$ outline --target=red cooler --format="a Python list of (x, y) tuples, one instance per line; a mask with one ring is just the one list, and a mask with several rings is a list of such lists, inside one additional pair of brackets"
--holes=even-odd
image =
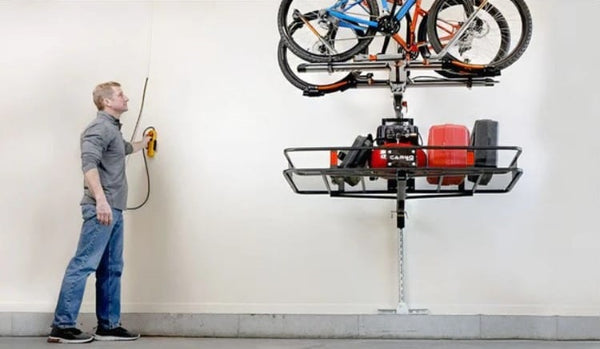
[[(464, 125), (445, 124), (432, 126), (429, 131), (428, 146), (469, 146), (470, 142), (469, 130)], [(470, 162), (468, 151), (465, 149), (454, 149), (450, 150), (438, 149), (428, 149), (428, 167), (441, 167), (464, 168), (468, 166)], [(466, 176), (445, 176), (442, 181), (441, 185), (460, 185), (464, 180)], [(427, 180), (429, 184), (438, 184), (440, 177), (428, 177)]]

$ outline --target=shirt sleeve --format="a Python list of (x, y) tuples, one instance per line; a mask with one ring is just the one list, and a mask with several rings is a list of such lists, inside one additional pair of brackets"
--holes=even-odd
[(82, 170), (84, 174), (91, 169), (96, 168), (101, 161), (103, 152), (107, 150), (109, 141), (107, 130), (102, 124), (92, 124), (83, 133), (81, 137), (81, 148)]
[(124, 144), (125, 148), (125, 154), (128, 155), (132, 153), (133, 151), (133, 147), (131, 143), (123, 139)]

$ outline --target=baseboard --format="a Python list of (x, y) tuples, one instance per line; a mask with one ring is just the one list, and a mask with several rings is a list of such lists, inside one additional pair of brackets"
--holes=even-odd
[[(149, 336), (213, 337), (242, 338), (303, 338), (388, 339), (507, 339), (552, 340), (600, 340), (600, 317), (554, 316), (446, 315), (311, 315), (289, 314), (180, 314), (155, 313), (124, 313), (121, 320), (125, 327)], [(53, 314), (48, 313), (0, 313), (0, 336), (43, 336), (48, 335)], [(96, 322), (94, 313), (80, 314), (78, 326), (87, 331), (93, 331)]]

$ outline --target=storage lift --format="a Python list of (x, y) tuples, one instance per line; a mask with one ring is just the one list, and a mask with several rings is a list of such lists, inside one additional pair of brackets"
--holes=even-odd
[[(396, 216), (398, 232), (398, 304), (396, 309), (380, 310), (382, 312), (402, 314), (429, 313), (427, 309), (409, 309), (405, 299), (404, 287), (405, 261), (404, 231), (406, 218), (405, 202), (409, 199), (416, 199), (471, 196), (478, 194), (498, 194), (510, 192), (524, 172), (516, 165), (522, 150), (515, 146), (424, 146), (416, 144), (399, 147), (375, 146), (368, 137), (358, 136), (352, 147), (328, 147), (290, 148), (283, 150), (289, 167), (282, 172), (295, 194), (324, 195), (343, 198), (396, 199)], [(443, 63), (407, 63), (400, 55), (379, 55), (375, 56), (359, 56), (357, 62), (343, 63), (304, 64), (299, 67), (299, 71), (354, 71), (352, 87), (390, 87), (393, 97), (395, 118), (383, 120), (382, 125), (393, 123), (398, 129), (415, 130), (412, 119), (405, 118), (403, 112), (404, 103), (403, 96), (407, 87), (492, 86), (499, 82), (488, 76), (444, 77), (427, 77), (410, 79), (410, 71), (423, 69), (438, 70), (443, 68)], [(476, 161), (459, 167), (434, 167), (421, 163), (420, 155), (433, 151), (443, 151), (468, 153), (475, 157)], [(328, 159), (323, 167), (297, 167), (296, 160), (302, 153)], [(385, 154), (384, 166), (374, 167), (368, 165), (368, 156), (374, 152)], [(376, 80), (371, 73), (363, 74), (362, 71), (389, 70), (389, 80)], [(494, 166), (479, 166), (477, 162), (482, 157), (493, 156)], [(446, 179), (465, 178), (456, 185), (447, 185)], [(319, 91), (305, 91), (305, 95), (318, 95)], [(489, 75), (497, 76), (498, 72), (488, 72)], [(304, 179), (315, 179), (305, 183)]]

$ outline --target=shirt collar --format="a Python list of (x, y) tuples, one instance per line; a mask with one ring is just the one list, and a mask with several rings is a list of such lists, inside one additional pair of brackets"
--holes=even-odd
[(120, 129), (121, 129), (122, 125), (119, 120), (113, 116), (109, 114), (104, 111), (100, 110), (99, 112), (98, 110), (97, 117), (98, 117), (109, 121)]

